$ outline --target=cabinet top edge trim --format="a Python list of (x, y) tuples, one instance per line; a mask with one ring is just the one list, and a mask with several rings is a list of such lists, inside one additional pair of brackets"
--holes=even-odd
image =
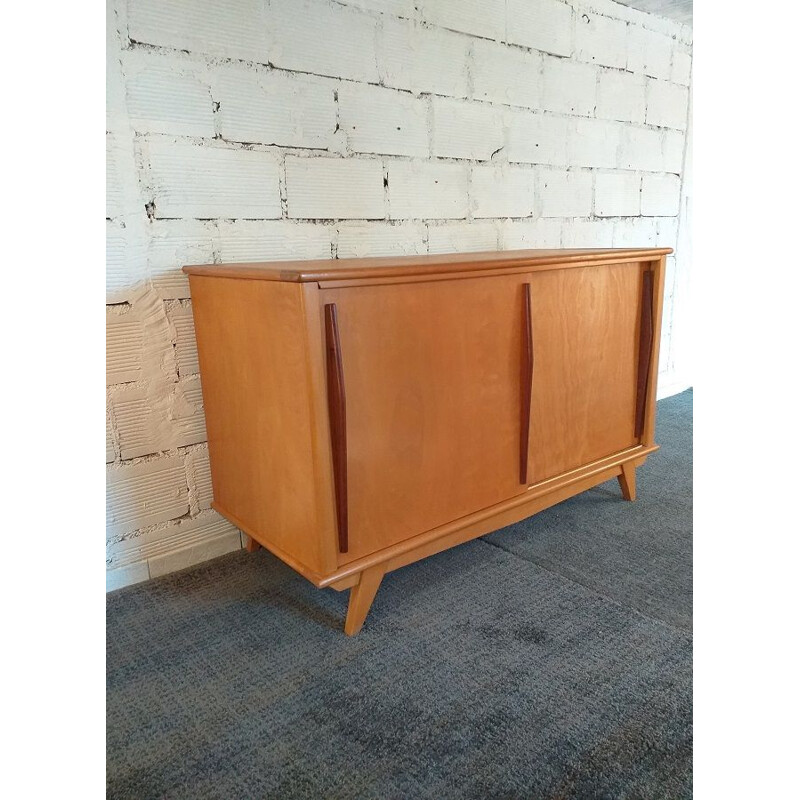
[(349, 280), (353, 279), (444, 274), (459, 272), (497, 270), (519, 267), (536, 267), (546, 265), (592, 264), (620, 258), (650, 260), (673, 253), (672, 248), (618, 248), (614, 249), (539, 249), (461, 253), (420, 256), (357, 258), (334, 260), (330, 259), (235, 263), (184, 266), (182, 270), (185, 274), (215, 277), (239, 278), (299, 283)]

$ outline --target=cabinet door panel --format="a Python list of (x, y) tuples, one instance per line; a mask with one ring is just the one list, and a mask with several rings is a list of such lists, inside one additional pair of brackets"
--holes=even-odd
[(500, 276), (483, 278), (321, 290), (321, 302), (336, 305), (346, 408), (348, 549), (340, 561), (348, 561), (403, 540), (517, 494), (527, 488), (520, 485), (521, 370), (525, 276)]
[(530, 276), (533, 331), (534, 369), (529, 457), (529, 482), (539, 482), (636, 444), (635, 419), (638, 344), (643, 264), (630, 263), (538, 272)]

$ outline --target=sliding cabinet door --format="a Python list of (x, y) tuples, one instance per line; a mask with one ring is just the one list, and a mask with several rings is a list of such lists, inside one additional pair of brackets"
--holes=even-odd
[(499, 502), (527, 489), (519, 480), (524, 390), (521, 381), (525, 356), (525, 309), (527, 276), (521, 275), (327, 289), (320, 291), (327, 324), (329, 396), (333, 434), (334, 467), (338, 470), (339, 527), (346, 526), (347, 537), (340, 537), (341, 561), (348, 561), (393, 544)]
[(529, 460), (530, 483), (535, 483), (615, 453), (638, 443), (636, 427), (638, 360), (645, 264), (629, 263), (551, 270), (530, 275), (534, 363)]

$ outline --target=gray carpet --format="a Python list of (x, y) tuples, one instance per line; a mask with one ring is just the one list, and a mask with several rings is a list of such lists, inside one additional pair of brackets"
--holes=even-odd
[(360, 636), (350, 639), (341, 633), (348, 594), (316, 589), (264, 551), (235, 553), (193, 569), (109, 594), (107, 601), (107, 783), (110, 798), (477, 798), (685, 798), (691, 796), (691, 391), (658, 404), (657, 439), (663, 446), (639, 472), (639, 500), (625, 503), (614, 481), (516, 525), (387, 575)]

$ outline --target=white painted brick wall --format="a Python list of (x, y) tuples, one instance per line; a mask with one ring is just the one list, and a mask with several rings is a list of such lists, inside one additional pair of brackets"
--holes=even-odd
[(582, 217), (590, 215), (592, 211), (593, 175), (585, 171), (574, 171), (568, 172), (552, 170), (542, 170), (540, 178), (541, 217)]
[(564, 165), (568, 163), (567, 149), (568, 131), (577, 120), (551, 115), (534, 114), (528, 111), (514, 111), (510, 110), (506, 112), (505, 125), (507, 134), (506, 143), (506, 155), (509, 161), (514, 162), (554, 165)]
[(300, 75), (271, 71), (255, 70), (237, 66), (226, 66), (214, 70), (211, 77), (212, 93), (219, 107), (220, 132), (223, 138), (232, 141), (296, 147), (326, 148), (336, 129), (336, 105), (334, 99), (335, 82)]
[(322, 0), (270, 0), (267, 26), (269, 61), (276, 66), (292, 70), (372, 82), (378, 82), (376, 51), (377, 20), (372, 16)]
[(585, 12), (577, 16), (576, 23), (576, 57), (580, 60), (621, 69), (626, 68), (628, 51), (627, 46), (627, 24), (623, 21), (595, 14)]
[(268, 57), (266, 36), (267, 24), (264, 13), (265, 5), (261, 0), (228, 0), (224, 3), (208, 2), (204, 0), (130, 0), (127, 4), (128, 34), (132, 41), (233, 58), (243, 58), (265, 63)]
[(434, 156), (452, 158), (486, 160), (496, 151), (503, 147), (504, 139), (502, 110), (486, 103), (470, 103), (450, 99), (434, 97), (432, 101), (432, 124), (433, 128), (432, 151)]
[(392, 162), (388, 168), (389, 217), (393, 219), (449, 219), (466, 218), (468, 205), (467, 188), (468, 167), (462, 164), (448, 163)]
[(506, 11), (507, 41), (556, 55), (569, 56), (573, 50), (573, 11), (570, 6), (557, 0), (507, 0)]
[(286, 185), (288, 201), (288, 216), (294, 218), (346, 219), (351, 218), (377, 219), (385, 217), (383, 182), (383, 168), (380, 160), (370, 160), (286, 157)]
[(469, 92), (468, 61), (470, 45), (469, 37), (434, 28), (423, 28), (413, 21), (384, 19), (379, 32), (377, 46), (379, 75), (384, 85), (419, 92), (427, 92), (465, 98)]
[[(109, 0), (107, 47), (107, 379), (106, 452), (108, 476), (107, 585), (111, 590), (239, 548), (240, 534), (214, 512), (199, 370), (188, 280), (179, 269), (186, 263), (375, 256), (522, 248), (663, 246), (680, 247), (670, 262), (665, 295), (673, 303), (675, 285), (687, 285), (689, 238), (680, 232), (692, 51), (691, 30), (609, 0), (231, 0), (223, 4), (198, 0)], [(673, 346), (671, 315), (664, 324), (663, 380), (681, 372)]]
[(477, 99), (532, 108), (540, 108), (542, 81), (542, 56), (534, 51), (528, 52), (517, 48), (513, 48), (493, 42), (476, 39), (473, 44), (472, 63), (473, 97)]
[(356, 152), (424, 157), (429, 154), (428, 117), (428, 102), (396, 90), (343, 82), (338, 91), (339, 123), (346, 136), (349, 149)]
[(598, 78), (596, 116), (605, 119), (641, 123), (645, 122), (646, 108), (646, 80), (644, 76), (613, 70), (601, 70)]
[(579, 116), (590, 116), (594, 114), (597, 95), (597, 69), (591, 65), (563, 59), (545, 58), (543, 69), (543, 87), (542, 106), (545, 110)]
[(672, 65), (672, 54), (674, 46), (673, 40), (668, 36), (633, 24), (628, 26), (628, 52), (627, 67), (630, 71), (658, 78), (670, 79)]
[(688, 102), (688, 88), (659, 80), (651, 80), (648, 82), (646, 123), (653, 126), (666, 127), (681, 130), (685, 129), (687, 120), (686, 109)]
[(644, 175), (642, 182), (641, 205), (641, 215), (646, 216), (674, 216), (679, 213), (680, 201), (680, 179), (674, 175)]
[(451, 30), (491, 39), (501, 40), (505, 33), (505, 0), (422, 0), (417, 4), (425, 21)]
[(227, 147), (203, 147), (190, 142), (154, 139), (143, 144), (143, 159), (148, 164), (147, 177), (158, 216), (166, 218), (206, 218), (219, 217), (267, 219), (281, 217), (279, 185), (279, 164), (270, 152), (238, 149)]
[(532, 168), (502, 166), (472, 166), (470, 193), (473, 205), (472, 212), (474, 218), (495, 218), (512, 217), (519, 218), (532, 216), (534, 212), (534, 196), (535, 174)]
[(614, 217), (637, 216), (640, 212), (640, 193), (641, 179), (636, 173), (597, 173), (595, 180), (595, 214), (600, 217)]

